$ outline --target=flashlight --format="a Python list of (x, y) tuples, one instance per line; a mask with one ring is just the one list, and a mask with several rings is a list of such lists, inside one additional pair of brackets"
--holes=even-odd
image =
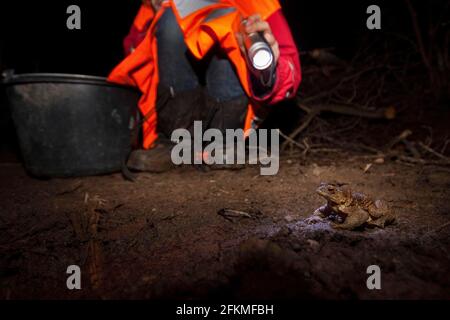
[(275, 67), (274, 55), (270, 46), (264, 36), (263, 32), (256, 32), (248, 34), (245, 31), (245, 25), (248, 21), (244, 19), (241, 24), (241, 32), (243, 36), (244, 44), (247, 54), (248, 64), (252, 73), (261, 83), (265, 87), (272, 87), (274, 81)]

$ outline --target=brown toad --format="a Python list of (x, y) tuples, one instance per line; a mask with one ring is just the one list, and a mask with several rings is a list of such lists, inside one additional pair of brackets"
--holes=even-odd
[(393, 222), (395, 218), (385, 202), (378, 200), (374, 200), (363, 193), (353, 192), (348, 186), (337, 183), (323, 183), (318, 188), (316, 192), (327, 200), (327, 203), (315, 211), (313, 215), (323, 218), (334, 216), (344, 221), (341, 223), (332, 223), (332, 227), (338, 229), (343, 229), (352, 230), (365, 224), (369, 226), (374, 226), (383, 228), (388, 224)]

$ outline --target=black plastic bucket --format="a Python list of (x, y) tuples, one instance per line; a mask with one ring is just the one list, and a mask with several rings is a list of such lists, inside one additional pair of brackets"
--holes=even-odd
[(15, 75), (11, 73), (5, 73), (3, 79), (10, 109), (17, 133), (25, 167), (30, 174), (40, 177), (63, 177), (104, 174), (119, 171), (131, 149), (131, 131), (136, 121), (139, 92), (131, 88), (108, 83), (105, 78), (80, 75), (58, 74), (27, 74)]

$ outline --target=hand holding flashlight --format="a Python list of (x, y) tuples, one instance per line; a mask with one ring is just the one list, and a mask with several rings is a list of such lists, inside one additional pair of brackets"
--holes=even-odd
[(237, 40), (240, 48), (243, 53), (247, 58), (250, 69), (253, 75), (260, 80), (263, 86), (270, 87), (273, 83), (273, 77), (275, 69), (280, 53), (278, 44), (272, 32), (269, 24), (261, 19), (260, 15), (256, 14), (251, 16), (246, 19), (242, 20), (240, 31), (236, 35)]
[[(278, 44), (273, 34), (269, 24), (265, 21), (262, 20), (259, 14), (254, 15), (250, 16), (246, 19), (244, 27), (242, 31), (249, 35), (256, 32), (262, 33), (265, 39), (271, 48), (273, 53), (276, 64), (280, 55)], [(244, 36), (241, 32), (236, 35), (241, 51), (246, 52), (244, 41)]]

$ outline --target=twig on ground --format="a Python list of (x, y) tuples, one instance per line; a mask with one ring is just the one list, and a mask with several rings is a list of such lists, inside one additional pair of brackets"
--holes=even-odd
[(225, 208), (218, 211), (217, 214), (221, 216), (227, 220), (234, 222), (233, 218), (234, 219), (239, 219), (243, 218), (250, 219), (256, 219), (261, 217), (261, 212), (252, 213), (252, 214), (247, 212)]
[(437, 232), (438, 232), (446, 227), (450, 225), (450, 221), (446, 223), (445, 223), (442, 225), (422, 235), (422, 237), (425, 237)]
[(83, 185), (83, 184), (84, 183), (80, 182), (70, 189), (57, 193), (56, 196), (61, 196), (65, 195), (70, 194), (80, 189)]
[(300, 127), (299, 127), (290, 135), (289, 136), (289, 140), (285, 141), (283, 144), (281, 149), (284, 150), (285, 150), (289, 142), (293, 140), (302, 132), (309, 126), (312, 121), (319, 113), (318, 111), (311, 111)]
[(401, 134), (397, 136), (393, 139), (386, 145), (385, 149), (388, 150), (392, 149), (394, 146), (400, 142), (404, 141), (407, 138), (412, 134), (412, 131), (408, 129), (406, 130), (404, 130)]
[(442, 154), (436, 151), (430, 147), (421, 142), (418, 142), (418, 144), (422, 149), (439, 158), (446, 162), (450, 163), (450, 159)]
[(307, 107), (302, 103), (298, 105), (301, 109), (310, 113), (314, 112), (317, 113), (328, 112), (345, 115), (374, 119), (392, 119), (395, 115), (395, 110), (392, 110), (392, 107), (382, 110), (377, 110), (375, 111), (364, 109), (358, 106), (349, 105), (341, 104), (318, 104), (310, 105)]
[(449, 146), (450, 140), (450, 139), (447, 139), (444, 143), (444, 144), (440, 151), (441, 154), (445, 154), (448, 144)]
[(298, 147), (303, 150), (305, 149), (305, 147), (299, 143), (283, 133), (281, 130), (277, 129), (281, 137), (282, 137), (288, 141), (292, 144), (297, 146)]
[(429, 160), (419, 159), (411, 157), (401, 155), (397, 155), (398, 159), (401, 161), (407, 162), (412, 164), (429, 165), (445, 166), (449, 166), (450, 164), (450, 162), (446, 161)]
[(408, 150), (413, 156), (415, 158), (421, 158), (421, 155), (415, 146), (415, 143), (407, 140), (406, 139), (402, 141), (405, 146)]

